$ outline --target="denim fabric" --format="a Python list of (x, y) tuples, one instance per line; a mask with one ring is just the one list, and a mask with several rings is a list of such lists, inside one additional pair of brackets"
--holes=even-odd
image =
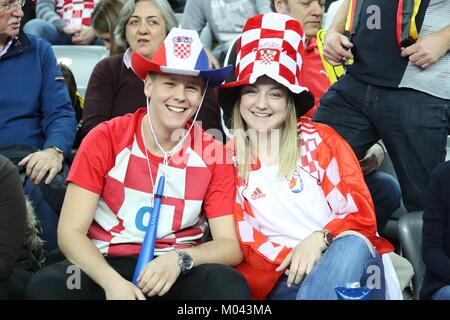
[(450, 285), (448, 285), (443, 287), (437, 291), (432, 295), (432, 299), (435, 300), (450, 300)]
[(398, 181), (388, 173), (380, 171), (375, 171), (364, 177), (369, 190), (370, 191), (375, 208), (377, 225), (377, 231), (381, 233), (395, 210), (399, 208), (401, 203), (401, 193)]
[(428, 181), (431, 171), (440, 163), (444, 161), (446, 153), (446, 141), (449, 129), (450, 107), (450, 100), (441, 99), (412, 89), (405, 89), (381, 87), (365, 83), (349, 75), (345, 75), (338, 81), (322, 96), (318, 110), (313, 119), (318, 122), (326, 123), (332, 127), (351, 145), (358, 158), (362, 157), (365, 153), (377, 140), (382, 139), (391, 158), (400, 183), (404, 203), (407, 211), (417, 211), (423, 209), (423, 193)]
[[(373, 288), (369, 298), (373, 300), (384, 300), (386, 290), (385, 286), (384, 269), (381, 257), (376, 252), (374, 257), (373, 257), (365, 241), (358, 236), (352, 235), (346, 235), (335, 240), (330, 246), (309, 275), (307, 275), (299, 285), (291, 285), (291, 288), (287, 287), (287, 276), (283, 276), (279, 281), (268, 297), (268, 299), (275, 300), (338, 300), (334, 287), (344, 286), (349, 283), (360, 282), (362, 286), (368, 285), (370, 288), (373, 284), (379, 288)], [(373, 281), (373, 277), (377, 277), (377, 281)]]
[[(59, 30), (54, 26), (50, 23), (44, 20), (40, 19), (33, 19), (26, 23), (24, 27), (24, 32), (30, 34), (31, 34), (46, 40), (53, 45), (72, 45), (72, 40), (70, 36)], [(96, 38), (92, 44), (95, 45), (103, 45), (103, 41)]]

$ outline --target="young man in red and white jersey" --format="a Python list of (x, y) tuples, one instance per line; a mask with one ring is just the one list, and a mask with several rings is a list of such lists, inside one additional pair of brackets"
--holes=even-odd
[[(141, 299), (158, 296), (167, 299), (250, 299), (249, 288), (244, 278), (231, 267), (241, 262), (243, 256), (233, 224), (234, 188), (233, 168), (222, 144), (201, 129), (195, 121), (206, 90), (218, 86), (227, 76), (230, 67), (212, 70), (208, 69), (208, 60), (196, 31), (174, 28), (150, 61), (138, 53), (133, 53), (131, 63), (136, 74), (145, 81), (144, 90), (147, 97), (147, 107), (103, 123), (91, 131), (81, 144), (68, 177), (69, 184), (58, 228), (59, 246), (68, 259), (37, 272), (29, 286), (28, 297), (35, 299)], [(155, 258), (143, 268), (136, 287), (131, 281), (154, 203), (157, 182), (163, 174), (165, 180), (155, 246)], [(70, 261), (82, 268), (79, 290), (69, 290), (66, 285)], [(209, 224), (212, 241), (203, 242)]]

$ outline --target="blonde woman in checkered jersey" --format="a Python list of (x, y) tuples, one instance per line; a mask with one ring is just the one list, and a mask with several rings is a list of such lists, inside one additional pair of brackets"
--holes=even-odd
[[(338, 299), (334, 288), (355, 282), (372, 287), (369, 299), (384, 299), (386, 295), (385, 269), (381, 255), (394, 250), (390, 243), (376, 235), (376, 223), (373, 205), (357, 160), (350, 147), (335, 131), (325, 125), (313, 123), (306, 118), (297, 119), (306, 113), (314, 104), (313, 96), (302, 86), (300, 76), (303, 32), (299, 23), (288, 16), (275, 13), (269, 13), (248, 19), (239, 42), (236, 69), (237, 81), (222, 85), (219, 91), (219, 99), (225, 112), (233, 117), (234, 138), (226, 146), (234, 154), (237, 194), (235, 212), (236, 226), (246, 259), (238, 268), (248, 280), (254, 299)], [(398, 287), (389, 292), (391, 297), (400, 292)], [(392, 267), (387, 271), (392, 275)]]

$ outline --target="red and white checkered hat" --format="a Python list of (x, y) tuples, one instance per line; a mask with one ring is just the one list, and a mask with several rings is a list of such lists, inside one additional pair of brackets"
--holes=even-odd
[(198, 35), (197, 31), (179, 28), (172, 28), (162, 44), (153, 55), (151, 61), (137, 52), (133, 52), (131, 56), (131, 65), (135, 73), (144, 81), (149, 72), (178, 74), (185, 75), (198, 76), (209, 80), (209, 87), (216, 87), (225, 80), (232, 66), (228, 66), (218, 69), (209, 69), (208, 57)]
[(307, 88), (301, 85), (302, 54), (304, 50), (304, 36), (302, 27), (298, 21), (286, 15), (272, 12), (265, 14), (260, 14), (248, 19), (243, 29), (243, 33), (239, 39), (237, 46), (236, 71), (237, 81), (222, 84), (219, 91), (219, 98), (225, 113), (230, 114), (242, 86), (255, 83), (260, 76), (267, 76), (288, 88), (292, 92), (298, 117), (304, 114), (314, 105), (314, 98)]

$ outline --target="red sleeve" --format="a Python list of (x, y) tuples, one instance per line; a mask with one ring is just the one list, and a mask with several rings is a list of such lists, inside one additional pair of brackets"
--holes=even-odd
[(376, 232), (376, 219), (375, 212), (371, 196), (366, 184), (358, 161), (353, 151), (346, 141), (335, 132), (332, 128), (323, 125), (319, 125), (320, 134), (324, 140), (326, 147), (330, 148), (331, 153), (338, 162), (339, 174), (342, 182), (340, 191), (344, 194), (350, 194), (358, 211), (350, 213), (343, 218), (338, 217), (327, 224), (325, 228), (333, 234), (338, 235), (343, 232), (349, 230), (353, 230), (358, 232), (370, 239), (374, 239)]
[(204, 201), (204, 210), (208, 219), (216, 218), (227, 215), (232, 215), (234, 206), (235, 196), (234, 171), (230, 156), (225, 151), (225, 147), (215, 140), (217, 153), (215, 159), (215, 163), (212, 167), (212, 175), (208, 189)]
[(90, 132), (83, 140), (80, 147), (77, 152), (67, 179), (68, 182), (76, 184), (88, 190), (98, 194), (102, 193), (106, 175), (112, 167), (114, 158), (112, 152), (110, 134), (109, 136), (108, 127), (104, 124), (100, 124)]

